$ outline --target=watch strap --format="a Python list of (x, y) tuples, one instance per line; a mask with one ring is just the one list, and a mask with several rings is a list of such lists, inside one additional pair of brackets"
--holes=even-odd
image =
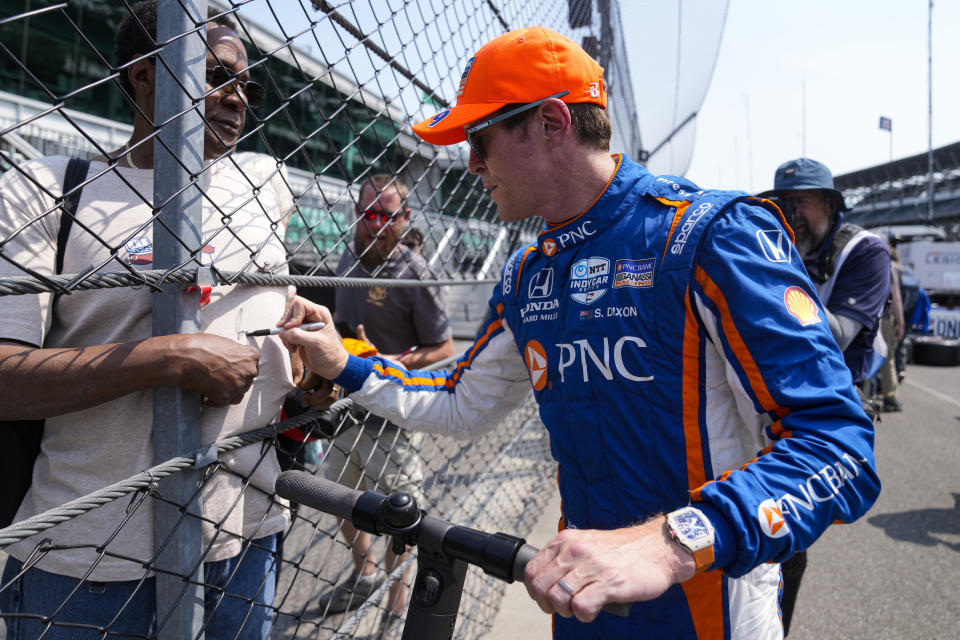
[(713, 566), (715, 560), (714, 549), (712, 544), (704, 548), (693, 552), (692, 553), (696, 566), (696, 571), (699, 572), (705, 571)]
[[(712, 526), (704, 514), (695, 508), (687, 507), (665, 516), (667, 529), (675, 542), (682, 548), (693, 556), (697, 572), (705, 571), (713, 566), (715, 561), (714, 546), (714, 534)], [(687, 510), (695, 511), (708, 527), (708, 540), (699, 540), (693, 544), (678, 532), (675, 528), (671, 518), (675, 514)]]

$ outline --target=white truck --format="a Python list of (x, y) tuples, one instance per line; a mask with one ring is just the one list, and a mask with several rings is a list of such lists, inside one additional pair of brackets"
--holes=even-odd
[(901, 261), (912, 268), (921, 285), (933, 299), (937, 296), (960, 294), (960, 242), (946, 242), (916, 241), (908, 243), (902, 243), (897, 246)]
[(912, 268), (913, 273), (930, 296), (932, 303), (929, 313), (931, 336), (917, 336), (912, 342), (913, 361), (923, 364), (944, 365), (960, 365), (960, 276), (960, 242), (918, 240), (913, 242), (899, 243), (897, 248), (901, 261)]

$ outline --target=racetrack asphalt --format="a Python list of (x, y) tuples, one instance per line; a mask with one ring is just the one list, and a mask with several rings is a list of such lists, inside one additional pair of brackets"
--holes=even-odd
[[(789, 640), (876, 640), (929, 639), (948, 640), (960, 638), (960, 367), (930, 367), (910, 364), (898, 395), (905, 408), (902, 413), (884, 413), (877, 427), (876, 452), (883, 490), (875, 506), (854, 524), (832, 526), (811, 548), (794, 615)], [(550, 620), (527, 595), (522, 583), (510, 584), (488, 639), (550, 640)], [(547, 508), (528, 541), (540, 547), (555, 533), (560, 501), (555, 499)]]

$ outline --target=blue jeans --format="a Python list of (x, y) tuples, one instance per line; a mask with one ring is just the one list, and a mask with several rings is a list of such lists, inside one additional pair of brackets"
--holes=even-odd
[[(32, 568), (8, 586), (21, 570), (21, 563), (10, 556), (4, 569), (2, 583), (6, 588), (0, 591), (0, 606), (7, 629), (7, 640), (33, 640), (49, 626), (41, 619), (48, 616), (53, 623), (44, 640), (70, 640), (102, 637), (99, 629), (107, 629), (112, 634), (128, 634), (144, 637), (153, 636), (157, 630), (155, 603), (156, 586), (154, 578), (130, 581), (106, 582), (82, 581)], [(276, 555), (279, 533), (246, 543), (240, 553), (233, 558), (204, 564), (205, 637), (209, 640), (260, 640), (267, 637), (273, 621), (273, 604), (278, 566)]]

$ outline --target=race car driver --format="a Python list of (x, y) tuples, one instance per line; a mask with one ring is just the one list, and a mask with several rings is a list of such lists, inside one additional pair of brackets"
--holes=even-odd
[[(351, 357), (342, 349), (326, 308), (294, 298), (281, 321), (284, 341), (316, 371), (349, 389), (355, 401), (398, 424), (430, 432), (476, 438), (533, 390), (559, 467), (563, 530), (528, 564), (525, 584), (541, 608), (554, 616), (555, 638), (782, 638), (778, 607), (779, 561), (808, 546), (834, 521), (852, 522), (870, 507), (881, 489), (874, 465), (872, 429), (779, 211), (771, 204), (738, 192), (706, 191), (681, 178), (655, 177), (623, 154), (609, 155), (610, 130), (601, 68), (575, 43), (546, 28), (513, 30), (487, 43), (467, 64), (456, 105), (413, 127), (417, 135), (434, 144), (470, 143), (469, 170), (481, 178), (504, 222), (540, 215), (547, 223), (536, 242), (509, 257), (490, 301), (491, 318), (452, 372), (409, 371), (385, 359)], [(630, 616), (622, 619), (599, 610), (607, 602), (634, 602)], [(297, 324), (321, 320), (328, 324), (322, 332), (304, 332)]]

